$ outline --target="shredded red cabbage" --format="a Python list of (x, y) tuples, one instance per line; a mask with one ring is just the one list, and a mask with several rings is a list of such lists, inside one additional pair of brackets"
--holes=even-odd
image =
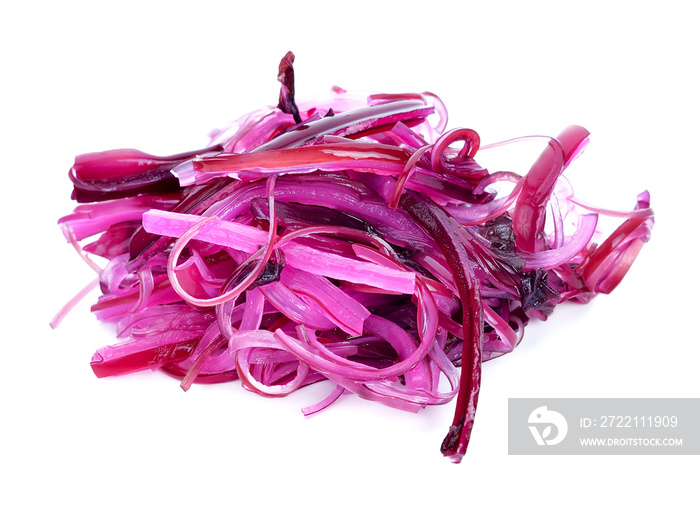
[[(442, 453), (458, 463), (467, 449), (477, 407), (482, 362), (511, 352), (522, 340), (524, 328), (531, 319), (546, 320), (557, 304), (566, 301), (588, 302), (597, 292), (609, 293), (618, 285), (651, 233), (653, 220), (648, 191), (640, 193), (633, 209), (623, 213), (594, 207), (576, 198), (562, 173), (585, 147), (589, 132), (573, 125), (547, 140), (542, 153), (525, 176), (507, 171), (490, 172), (477, 163), (479, 151), (521, 141), (517, 139), (482, 147), (478, 133), (470, 129), (446, 130), (446, 108), (434, 94), (378, 94), (362, 98), (335, 87), (330, 98), (296, 102), (294, 86), (294, 55), (289, 51), (279, 66), (279, 105), (254, 111), (213, 135), (207, 148), (159, 158), (134, 150), (117, 150), (78, 156), (70, 173), (79, 207), (58, 221), (64, 234), (99, 275), (100, 298), (92, 308), (99, 320), (115, 323), (119, 342), (96, 352), (90, 364), (98, 378), (156, 368), (180, 379), (185, 391), (194, 383), (215, 383), (240, 379), (244, 387), (263, 396), (283, 396), (321, 379), (336, 383), (333, 393), (302, 412), (315, 415), (347, 392), (409, 412), (457, 399), (454, 420), (442, 444)], [(598, 215), (624, 219), (608, 236), (598, 229)], [(86, 287), (59, 313), (53, 325), (88, 291)], [(103, 269), (90, 256), (107, 260)]]

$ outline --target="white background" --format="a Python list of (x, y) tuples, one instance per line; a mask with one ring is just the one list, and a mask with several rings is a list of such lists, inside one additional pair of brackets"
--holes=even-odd
[[(516, 509), (545, 511), (680, 510), (697, 495), (697, 456), (537, 457), (507, 455), (507, 399), (513, 397), (698, 397), (697, 266), (698, 125), (697, 30), (687, 2), (354, 2), (261, 2), (242, 7), (233, 2), (73, 2), (5, 2), (0, 12), (2, 212), (2, 348), (0, 420), (0, 508), (4, 511), (188, 511), (212, 508), (267, 511), (298, 506), (311, 511)], [(586, 305), (562, 305), (547, 323), (528, 326), (524, 342), (513, 354), (485, 364), (479, 409), (470, 448), (462, 464), (453, 465), (439, 455), (439, 445), (451, 421), (452, 405), (409, 415), (347, 396), (316, 418), (304, 419), (299, 410), (326, 395), (328, 386), (312, 386), (286, 399), (268, 400), (244, 391), (238, 383), (194, 387), (184, 394), (175, 380), (154, 372), (98, 381), (88, 366), (93, 351), (114, 339), (89, 313), (90, 296), (54, 332), (47, 327), (52, 315), (93, 276), (61, 237), (55, 220), (72, 209), (67, 173), (75, 154), (129, 146), (160, 155), (205, 146), (208, 132), (257, 107), (278, 101), (277, 64), (287, 50), (296, 52), (297, 94), (307, 97), (332, 87), (389, 92), (430, 90), (443, 98), (451, 114), (450, 127), (465, 126), (477, 130), (485, 143), (527, 134), (556, 134), (568, 124), (582, 124), (592, 132), (590, 147), (567, 172), (580, 197), (614, 208), (632, 208), (636, 194), (648, 187), (658, 219), (652, 237), (619, 289)]]

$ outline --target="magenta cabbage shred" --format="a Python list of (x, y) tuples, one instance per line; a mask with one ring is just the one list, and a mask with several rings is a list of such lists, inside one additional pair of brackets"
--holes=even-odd
[[(525, 326), (533, 319), (543, 321), (564, 301), (585, 303), (598, 293), (609, 293), (619, 284), (649, 236), (654, 221), (648, 191), (641, 192), (629, 212), (597, 208), (577, 199), (562, 173), (587, 145), (590, 132), (579, 126), (568, 126), (557, 137), (524, 137), (484, 146), (474, 129), (447, 129), (447, 108), (431, 93), (357, 95), (335, 86), (327, 97), (301, 101), (295, 100), (293, 55), (290, 51), (279, 64), (279, 105), (255, 110), (213, 134), (206, 148), (161, 158), (128, 148), (77, 156), (69, 174), (78, 206), (58, 222), (66, 238), (98, 275), (52, 321), (54, 327), (77, 302), (98, 286), (101, 294), (91, 309), (99, 320), (115, 325), (118, 342), (95, 352), (90, 365), (98, 378), (156, 368), (180, 380), (185, 391), (194, 383), (217, 383), (239, 380), (246, 389), (267, 397), (280, 397), (325, 379), (336, 385), (332, 393), (302, 411), (306, 415), (316, 414), (347, 393), (410, 412), (455, 400), (455, 416), (440, 449), (452, 462), (460, 462), (468, 446), (477, 407), (482, 362), (510, 353), (521, 342)], [(545, 147), (526, 173), (489, 171), (477, 163), (479, 152), (534, 140)], [(597, 226), (600, 215), (621, 219), (618, 227), (606, 235)]]

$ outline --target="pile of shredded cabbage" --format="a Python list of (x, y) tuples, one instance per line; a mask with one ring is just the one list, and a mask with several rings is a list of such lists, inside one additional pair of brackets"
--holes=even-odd
[[(240, 379), (245, 388), (264, 396), (284, 396), (312, 383), (328, 379), (337, 385), (333, 393), (303, 411), (308, 415), (322, 410), (346, 392), (409, 412), (456, 400), (455, 417), (440, 450), (455, 463), (465, 454), (476, 412), (482, 362), (510, 352), (517, 346), (530, 319), (545, 320), (557, 304), (571, 300), (585, 303), (598, 292), (609, 293), (620, 282), (649, 236), (654, 221), (647, 191), (640, 193), (632, 211), (620, 212), (595, 208), (577, 199), (561, 174), (586, 145), (589, 133), (581, 126), (570, 126), (556, 137), (541, 138), (546, 146), (528, 173), (490, 172), (477, 164), (480, 136), (470, 128), (446, 131), (446, 108), (434, 94), (377, 94), (362, 98), (335, 87), (328, 98), (296, 102), (291, 51), (280, 62), (278, 81), (282, 84), (278, 106), (253, 111), (213, 135), (207, 148), (168, 157), (156, 157), (134, 150), (117, 150), (78, 156), (70, 172), (77, 208), (58, 222), (66, 238), (97, 272), (101, 295), (92, 310), (99, 320), (116, 323), (118, 343), (96, 351), (90, 365), (99, 377), (157, 368), (177, 378), (185, 391), (194, 383), (216, 383)], [(597, 229), (599, 215), (621, 218), (620, 226), (607, 236)], [(90, 289), (89, 285), (54, 319), (53, 326)], [(91, 256), (103, 257), (107, 264), (102, 269)], [(523, 138), (480, 148), (484, 149), (528, 139)]]

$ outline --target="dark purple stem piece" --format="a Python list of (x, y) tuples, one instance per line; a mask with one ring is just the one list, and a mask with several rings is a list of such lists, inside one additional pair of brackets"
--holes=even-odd
[(447, 261), (455, 279), (462, 307), (463, 344), (462, 355), (462, 370), (460, 380), (460, 386), (453, 423), (441, 446), (441, 453), (457, 464), (466, 452), (474, 421), (480, 387), (482, 355), (481, 343), (483, 328), (483, 311), (478, 283), (470, 264), (467, 252), (451, 225), (448, 215), (429, 199), (420, 200), (412, 193), (402, 195), (400, 206), (406, 211), (433, 237)]

